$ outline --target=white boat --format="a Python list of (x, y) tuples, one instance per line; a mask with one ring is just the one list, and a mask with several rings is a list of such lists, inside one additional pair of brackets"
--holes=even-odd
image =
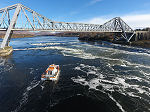
[(43, 81), (49, 80), (53, 81), (57, 81), (59, 77), (60, 70), (59, 69), (59, 65), (51, 64), (53, 65), (49, 65), (49, 66), (45, 72), (45, 73), (42, 74), (41, 79)]

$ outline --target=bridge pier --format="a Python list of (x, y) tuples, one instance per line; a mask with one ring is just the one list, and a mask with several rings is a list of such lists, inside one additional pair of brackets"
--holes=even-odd
[(12, 30), (15, 26), (19, 13), (21, 9), (21, 8), (20, 4), (18, 4), (12, 19), (7, 30), (3, 40), (1, 44), (0, 55), (1, 56), (6, 56), (10, 55), (13, 51), (13, 48), (11, 47), (9, 47), (9, 41), (13, 32)]
[(11, 46), (7, 46), (3, 48), (0, 48), (0, 56), (3, 57), (9, 56), (13, 51), (13, 48)]
[(11, 38), (12, 30), (14, 27), (16, 23), (19, 13), (21, 9), (21, 8), (19, 3), (16, 9), (12, 19), (8, 28), (5, 35), (1, 45), (1, 48), (5, 48), (4, 47), (8, 46), (10, 38)]

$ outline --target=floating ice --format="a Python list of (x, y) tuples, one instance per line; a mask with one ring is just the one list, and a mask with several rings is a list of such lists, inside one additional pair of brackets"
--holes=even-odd
[[(139, 82), (143, 81), (149, 85), (150, 85), (150, 82), (146, 79), (142, 77), (135, 76), (129, 75), (130, 76), (124, 75), (126, 76), (122, 76), (115, 74), (117, 75), (111, 75), (111, 77), (105, 75), (98, 72), (98, 68), (95, 68), (97, 67), (81, 64), (79, 66), (75, 67), (77, 69), (74, 69), (83, 72), (87, 74), (89, 74), (89, 71), (98, 77), (97, 78), (93, 77), (95, 78), (88, 79), (91, 78), (87, 75), (88, 76), (84, 76), (72, 77), (72, 79), (73, 81), (80, 84), (84, 86), (89, 86), (90, 89), (100, 90), (97, 87), (101, 86), (102, 88), (102, 90), (112, 91), (116, 91), (114, 88), (116, 87), (120, 90), (117, 91), (119, 92), (122, 94), (137, 97), (141, 98), (141, 94), (146, 94), (144, 95), (150, 96), (150, 88), (145, 85), (141, 85), (141, 83), (136, 83), (130, 84), (132, 83), (127, 82), (127, 80), (137, 80)], [(133, 90), (135, 91), (130, 91)]]
[(37, 46), (41, 46), (54, 45), (59, 45), (61, 43), (40, 43), (36, 44), (30, 44), (32, 45)]

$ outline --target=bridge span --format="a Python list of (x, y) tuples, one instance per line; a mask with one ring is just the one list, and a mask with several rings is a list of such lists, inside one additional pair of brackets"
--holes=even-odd
[(97, 33), (102, 32), (110, 33), (108, 32), (117, 33), (121, 33), (121, 36), (128, 42), (130, 41), (134, 34), (134, 30), (128, 25), (119, 17), (116, 17), (107, 22), (102, 25), (98, 24), (90, 24), (82, 23), (64, 22), (60, 22), (54, 21), (45, 17), (33, 10), (21, 4), (16, 4), (11, 6), (10, 6), (0, 9), (0, 31), (6, 31), (6, 33), (2, 42), (1, 47), (2, 48), (8, 46), (9, 42), (9, 41), (14, 30), (15, 31), (42, 31), (61, 32), (99, 32)]

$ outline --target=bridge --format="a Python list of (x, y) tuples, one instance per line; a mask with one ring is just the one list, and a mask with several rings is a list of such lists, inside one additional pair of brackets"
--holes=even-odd
[(0, 9), (0, 31), (6, 31), (6, 33), (2, 42), (1, 47), (1, 48), (5, 48), (9, 43), (10, 38), (11, 40), (11, 36), (14, 30), (15, 31), (42, 31), (61, 32), (96, 32), (117, 33), (121, 33), (121, 36), (128, 42), (130, 41), (134, 34), (134, 30), (128, 25), (119, 17), (114, 18), (111, 20), (107, 22), (102, 25), (98, 24), (88, 24), (82, 23), (64, 22), (60, 22), (54, 21), (45, 17), (33, 10), (21, 4), (16, 4), (11, 6), (10, 6)]

